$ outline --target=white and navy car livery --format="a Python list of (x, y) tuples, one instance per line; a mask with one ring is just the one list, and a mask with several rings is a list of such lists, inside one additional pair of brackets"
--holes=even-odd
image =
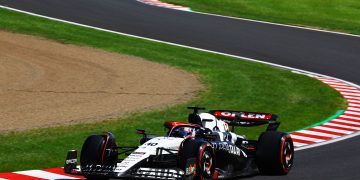
[[(258, 173), (278, 175), (288, 174), (293, 164), (294, 154), (294, 148), (291, 137), (287, 134), (276, 131), (279, 124), (276, 120), (276, 115), (265, 113), (257, 113), (223, 110), (213, 110), (206, 113), (197, 112), (204, 109), (199, 107), (189, 107), (194, 112), (189, 114), (188, 122), (165, 122), (164, 125), (167, 130), (166, 136), (156, 137), (147, 135), (144, 130), (137, 130), (143, 136), (140, 140), (140, 145), (135, 147), (125, 146), (117, 146), (114, 135), (110, 132), (100, 135), (91, 135), (85, 141), (82, 148), (80, 158), (80, 166), (77, 165), (77, 152), (73, 150), (69, 151), (64, 168), (65, 173), (83, 175), (88, 179), (105, 179), (109, 178), (142, 179), (214, 179), (231, 178)], [(267, 130), (261, 134), (258, 140), (248, 140), (243, 136), (234, 133), (234, 127), (239, 126), (245, 127), (254, 126), (268, 124)]]

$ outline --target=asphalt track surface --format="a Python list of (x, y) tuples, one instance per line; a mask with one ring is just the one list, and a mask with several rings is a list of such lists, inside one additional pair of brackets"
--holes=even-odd
[[(0, 4), (18, 9), (65, 20), (130, 34), (181, 44), (231, 54), (265, 61), (340, 78), (360, 85), (360, 38), (335, 34), (287, 27), (233, 19), (191, 13), (155, 7), (139, 3), (134, 0), (14, 0), (0, 0)], [(360, 179), (359, 165), (360, 161), (360, 136), (339, 142), (296, 152), (295, 166), (289, 175), (280, 177), (264, 176), (256, 176), (249, 179)]]

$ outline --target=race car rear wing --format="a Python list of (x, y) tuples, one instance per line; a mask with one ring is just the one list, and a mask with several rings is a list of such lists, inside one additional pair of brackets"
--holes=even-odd
[(278, 117), (277, 115), (268, 113), (250, 112), (239, 111), (229, 110), (210, 110), (209, 113), (215, 116), (215, 117), (228, 123), (229, 126), (234, 126), (249, 127), (267, 124), (269, 125), (267, 129), (269, 131), (275, 130), (279, 127), (280, 123), (276, 121)]

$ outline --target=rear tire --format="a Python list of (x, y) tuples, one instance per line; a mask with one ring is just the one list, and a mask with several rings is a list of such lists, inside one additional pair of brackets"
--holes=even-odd
[(284, 175), (288, 173), (291, 169), (293, 165), (294, 155), (294, 149), (293, 142), (289, 134), (275, 131), (268, 131), (261, 134), (259, 138), (257, 147), (256, 156), (256, 163), (261, 174), (276, 175)]

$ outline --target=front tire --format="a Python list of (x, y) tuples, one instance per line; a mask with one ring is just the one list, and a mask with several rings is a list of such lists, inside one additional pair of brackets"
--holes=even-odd
[(194, 139), (186, 139), (182, 144), (179, 152), (178, 167), (184, 170), (185, 174), (184, 179), (189, 180), (197, 179), (201, 180), (208, 179), (213, 179), (215, 170), (215, 155), (213, 150), (211, 146), (208, 142), (201, 141), (197, 141)]
[(257, 147), (256, 156), (256, 163), (261, 174), (278, 175), (284, 175), (288, 173), (291, 169), (293, 165), (294, 157), (294, 149), (293, 142), (289, 134), (275, 131), (269, 131), (261, 134), (259, 138)]
[(206, 144), (202, 146), (202, 150), (200, 150), (198, 162), (199, 163), (199, 167), (200, 179), (213, 179), (214, 174), (215, 170), (215, 160), (214, 153), (212, 147), (207, 144)]
[[(104, 180), (109, 179), (108, 177), (98, 176), (91, 175), (91, 173), (87, 174), (85, 171), (88, 165), (115, 165), (117, 161), (118, 158), (115, 139), (113, 135), (111, 133), (107, 133), (104, 135), (92, 135), (87, 138), (84, 143), (82, 147), (80, 158), (80, 165), (81, 169), (84, 173), (84, 176), (88, 179), (99, 179)], [(110, 150), (110, 153), (106, 152), (107, 149)]]
[(85, 166), (91, 164), (102, 164), (102, 152), (104, 148), (105, 143), (105, 139), (103, 136), (99, 135), (90, 135), (85, 141), (82, 147), (81, 153), (80, 156), (80, 165), (84, 167)]

